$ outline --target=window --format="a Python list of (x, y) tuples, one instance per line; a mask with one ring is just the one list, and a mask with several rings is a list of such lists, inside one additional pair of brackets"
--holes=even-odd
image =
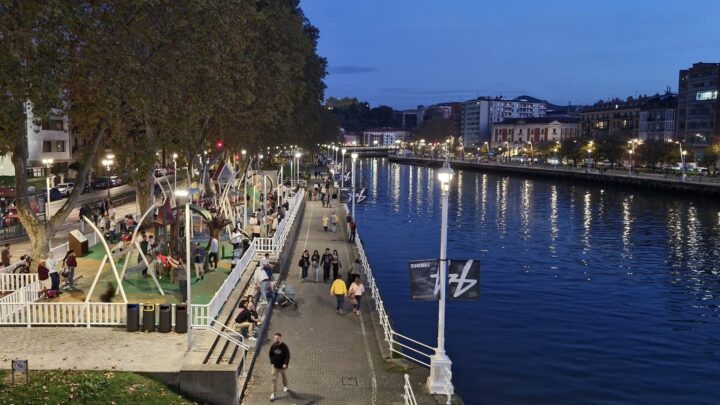
[(700, 91), (696, 93), (696, 101), (701, 101), (717, 99), (718, 92), (719, 91), (716, 90), (712, 91)]
[(66, 150), (66, 142), (64, 141), (56, 141), (56, 152), (65, 152)]
[(43, 122), (42, 127), (43, 131), (44, 130), (63, 131), (63, 120), (58, 118), (51, 118), (47, 121)]
[(53, 152), (52, 145), (52, 141), (43, 141), (43, 150), (41, 150), (45, 153), (48, 153)]

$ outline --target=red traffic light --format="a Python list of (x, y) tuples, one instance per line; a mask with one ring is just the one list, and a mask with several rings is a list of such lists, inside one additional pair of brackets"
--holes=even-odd
[(224, 146), (224, 142), (221, 140), (217, 140), (219, 141), (216, 141), (215, 145), (217, 149), (222, 149)]

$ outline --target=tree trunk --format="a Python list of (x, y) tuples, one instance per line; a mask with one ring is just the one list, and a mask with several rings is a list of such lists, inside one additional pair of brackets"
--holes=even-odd
[[(32, 224), (28, 230), (28, 234), (31, 244), (31, 256), (33, 259), (31, 272), (37, 272), (39, 260), (46, 258), (50, 249), (50, 235), (54, 233), (54, 230), (49, 230), (45, 224), (37, 223), (38, 222)], [(58, 260), (63, 258), (54, 258)]]
[[(154, 188), (155, 180), (154, 173), (151, 172), (144, 175), (138, 174), (138, 175), (133, 182), (133, 188), (136, 194), (136, 200), (140, 211), (138, 215), (142, 215), (153, 205), (154, 199)], [(152, 216), (147, 216), (144, 224), (147, 224), (152, 221)]]

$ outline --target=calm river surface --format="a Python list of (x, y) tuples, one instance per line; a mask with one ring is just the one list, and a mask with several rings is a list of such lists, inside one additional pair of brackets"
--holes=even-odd
[[(707, 404), (720, 402), (720, 202), (703, 199), (685, 199), (674, 196), (482, 173), (457, 171), (450, 192), (448, 258), (481, 258), (481, 298), (479, 302), (448, 302), (446, 339), (456, 386), (468, 404), (525, 403), (657, 403)], [(384, 159), (362, 159), (358, 161), (358, 183), (368, 187), (368, 202), (356, 207), (359, 229), (393, 323), (398, 331), (434, 346), (436, 341), (437, 303), (411, 302), (409, 296), (407, 261), (439, 256), (440, 192), (433, 168), (393, 164)]]

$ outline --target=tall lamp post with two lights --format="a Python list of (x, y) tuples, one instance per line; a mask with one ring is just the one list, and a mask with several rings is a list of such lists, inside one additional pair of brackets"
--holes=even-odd
[(356, 194), (355, 187), (355, 171), (356, 161), (359, 156), (357, 152), (351, 152), (351, 181), (352, 192), (351, 197), (352, 207), (351, 212), (352, 220), (356, 222), (355, 211), (356, 197), (355, 192)]
[(185, 203), (185, 263), (186, 281), (186, 293), (187, 297), (186, 301), (187, 309), (187, 334), (188, 350), (192, 349), (192, 338), (191, 334), (192, 328), (192, 309), (191, 286), (192, 282), (190, 269), (191, 257), (191, 243), (190, 234), (191, 224), (190, 201), (190, 194), (188, 190), (174, 190), (174, 196), (177, 198), (186, 198)]
[(111, 197), (110, 192), (111, 183), (110, 174), (110, 169), (111, 167), (114, 162), (114, 154), (107, 154), (105, 159), (102, 161), (103, 167), (104, 165), (106, 169), (107, 187), (107, 195), (108, 201)]
[(451, 361), (445, 352), (445, 311), (446, 289), (447, 257), (447, 239), (448, 217), (449, 191), (450, 186), (454, 173), (447, 159), (440, 170), (438, 170), (437, 174), (441, 187), (442, 208), (441, 219), (441, 229), (439, 270), (438, 274), (440, 290), (438, 313), (438, 326), (437, 347), (435, 353), (431, 358), (430, 375), (428, 379), (428, 387), (430, 392), (434, 394), (443, 394), (452, 393), (453, 389), (452, 384), (449, 388), (447, 378), (452, 365)]

